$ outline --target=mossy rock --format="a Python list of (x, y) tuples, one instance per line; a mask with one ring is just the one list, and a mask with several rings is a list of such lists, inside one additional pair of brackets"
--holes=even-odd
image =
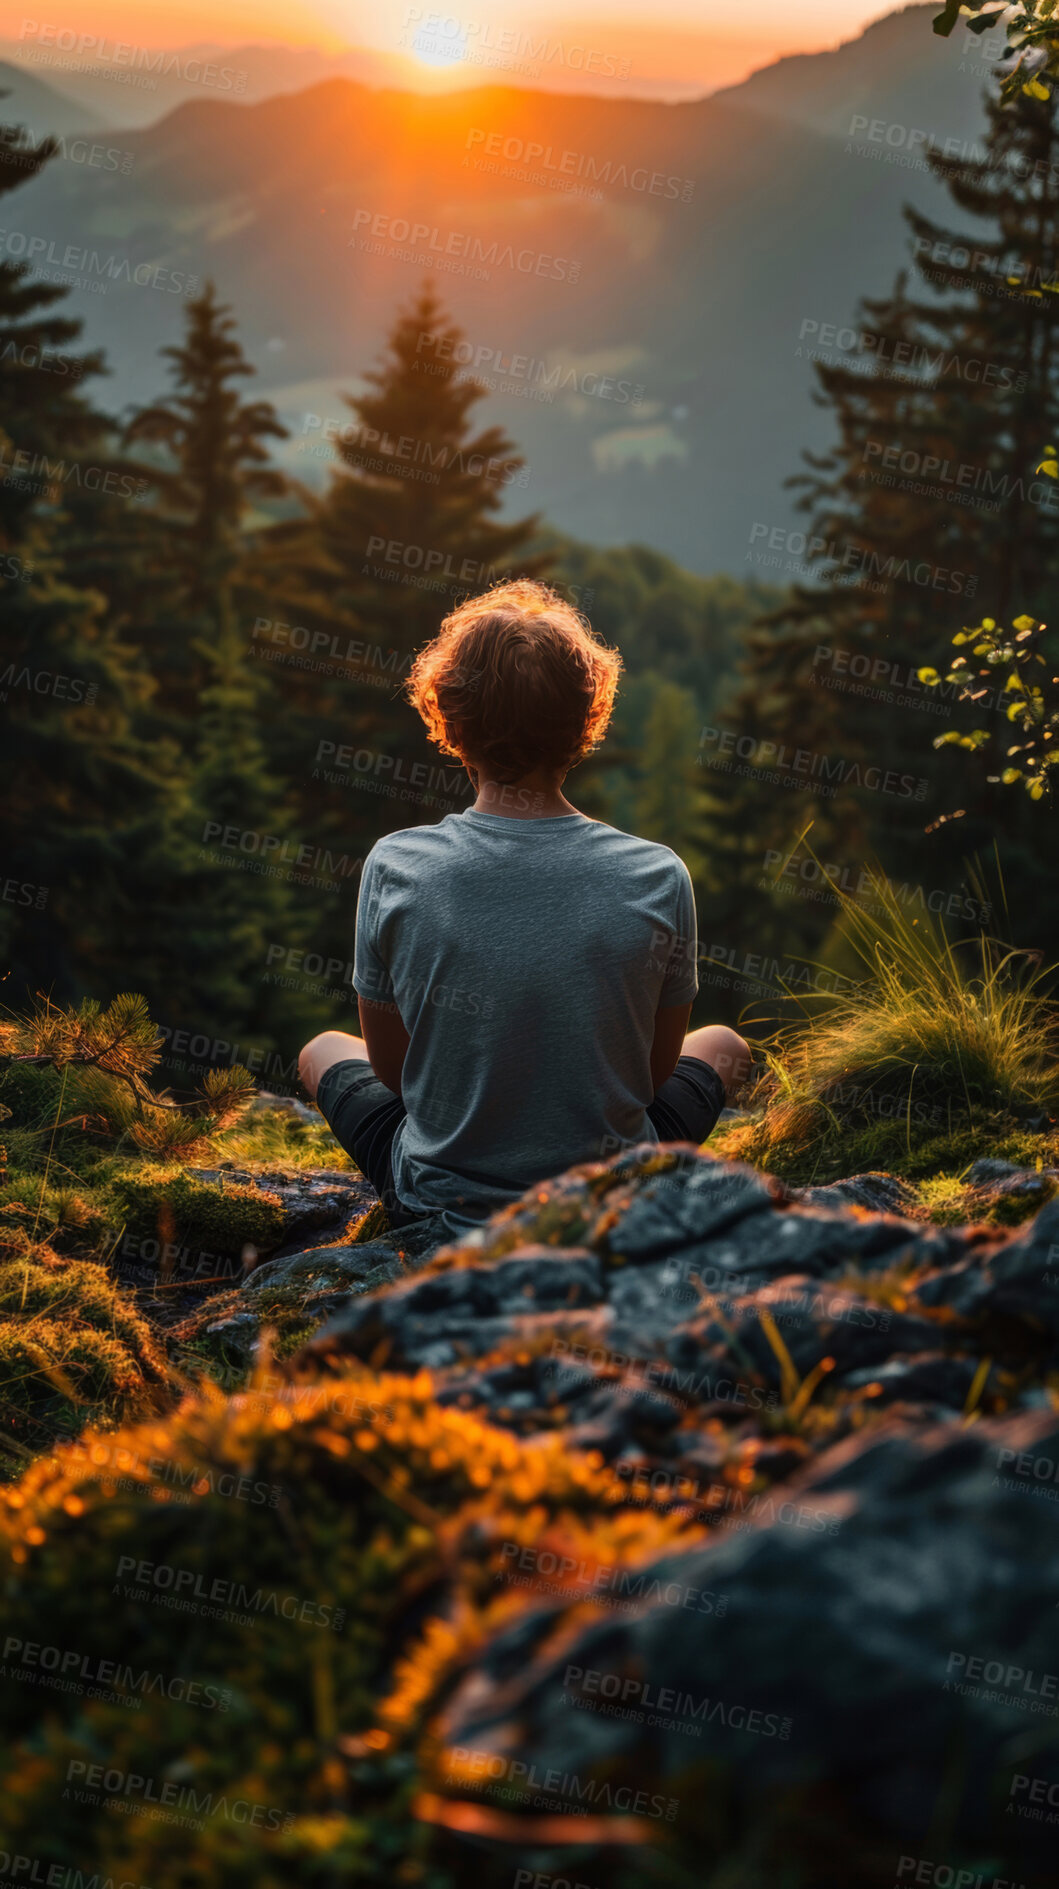
[(0, 1420), (15, 1460), (27, 1448), (42, 1448), (57, 1435), (104, 1416), (117, 1420), (144, 1412), (163, 1401), (168, 1373), (165, 1358), (146, 1321), (98, 1264), (61, 1258), (51, 1248), (26, 1244), (21, 1248), (4, 1247), (0, 1263)]
[(1046, 1175), (1031, 1175), (1032, 1184), (1006, 1188), (1002, 1186), (970, 1185), (959, 1175), (943, 1174), (921, 1182), (919, 1192), (924, 1211), (936, 1225), (958, 1225), (972, 1222), (1004, 1228), (1017, 1227), (1032, 1219), (1059, 1191), (1054, 1179)]
[(285, 1212), (279, 1197), (249, 1184), (201, 1182), (182, 1171), (155, 1174), (149, 1169), (131, 1169), (112, 1183), (111, 1193), (119, 1219), (131, 1240), (174, 1242), (223, 1255), (241, 1255), (247, 1244), (260, 1253), (270, 1251), (282, 1240)]
[(221, 1366), (221, 1381), (231, 1387), (239, 1372), (248, 1370), (255, 1346), (264, 1328), (270, 1330), (273, 1355), (283, 1360), (297, 1351), (323, 1323), (347, 1306), (351, 1296), (371, 1290), (402, 1276), (402, 1264), (391, 1246), (383, 1241), (367, 1242), (354, 1238), (352, 1242), (317, 1247), (259, 1267), (241, 1287), (212, 1297), (173, 1327), (172, 1337), (202, 1359), (207, 1370), (213, 1364)]
[[(364, 1371), (307, 1384), (261, 1375), (250, 1393), (229, 1399), (206, 1387), (165, 1420), (87, 1435), (32, 1466), (16, 1487), (0, 1493), (0, 1564), (5, 1564), (6, 1670), (0, 1696), (0, 1729), (6, 1760), (0, 1788), (0, 1822), (8, 1848), (34, 1855), (46, 1829), (50, 1855), (91, 1858), (103, 1878), (227, 1889), (290, 1889), (290, 1885), (403, 1882), (448, 1889), (449, 1877), (428, 1853), (433, 1837), (408, 1814), (419, 1731), (458, 1670), (499, 1618), (539, 1602), (533, 1591), (501, 1585), (507, 1543), (540, 1543), (612, 1566), (660, 1554), (702, 1534), (655, 1510), (628, 1506), (620, 1479), (556, 1435), (525, 1443), (465, 1412), (436, 1404), (429, 1376), (380, 1377)], [(79, 1672), (114, 1660), (103, 1683), (51, 1687), (39, 1666), (22, 1666), (18, 1642), (77, 1649)], [(152, 1778), (152, 1811), (142, 1785), (80, 1791), (67, 1787), (101, 1760), (113, 1777)], [(217, 1805), (262, 1805), (237, 1819)]]

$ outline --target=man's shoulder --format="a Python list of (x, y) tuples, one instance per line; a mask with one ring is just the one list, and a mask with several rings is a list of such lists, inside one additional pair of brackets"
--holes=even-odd
[(453, 835), (446, 830), (454, 816), (449, 815), (439, 822), (417, 825), (396, 830), (381, 837), (370, 850), (367, 859), (375, 865), (398, 867), (421, 864), (432, 856), (440, 853), (451, 845)]
[(599, 829), (605, 846), (628, 866), (638, 868), (648, 874), (659, 874), (682, 882), (687, 876), (687, 868), (678, 854), (668, 846), (602, 823), (594, 823)]

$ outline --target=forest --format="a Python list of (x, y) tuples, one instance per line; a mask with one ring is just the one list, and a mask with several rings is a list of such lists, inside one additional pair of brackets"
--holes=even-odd
[[(338, 1889), (341, 1884), (500, 1889), (887, 1889), (896, 1882), (1046, 1889), (1059, 1807), (1054, 1621), (1059, 1564), (1059, 1013), (1054, 1005), (1059, 666), (1048, 614), (1059, 565), (1059, 42), (1047, 5), (1024, 7), (1019, 56), (990, 89), (982, 148), (929, 147), (909, 179), (903, 268), (839, 322), (800, 322), (830, 440), (784, 468), (801, 524), (751, 519), (724, 572), (693, 572), (649, 542), (589, 543), (532, 501), (533, 472), (433, 275), (410, 275), (375, 359), (350, 335), (343, 413), (305, 409), (298, 434), (258, 386), (252, 322), (216, 270), (185, 293), (149, 399), (107, 398), (116, 362), (88, 341), (68, 289), (22, 257), (0, 256), (0, 681), (9, 758), (0, 880), (0, 1592), (0, 1877), (63, 1889)], [(363, 865), (380, 838), (470, 806), (468, 772), (429, 745), (405, 689), (414, 659), (457, 603), (515, 575), (549, 583), (623, 659), (614, 724), (567, 786), (586, 814), (672, 848), (690, 872), (698, 916), (698, 1023), (738, 1026), (755, 1065), (704, 1143), (650, 1141), (548, 1176), (464, 1238), (395, 1218), (299, 1082), (299, 1047), (318, 1031), (357, 1029), (353, 936)], [(0, 203), (61, 161), (57, 141), (0, 125)], [(935, 29), (998, 25), (996, 9), (947, 1)]]
[[(385, 356), (373, 366), (350, 360), (349, 420), (311, 429), (305, 446), (332, 463), (323, 489), (280, 472), (270, 451), (287, 431), (253, 386), (234, 311), (212, 283), (187, 300), (181, 343), (160, 350), (158, 398), (117, 418), (105, 411), (106, 360), (81, 348), (62, 290), (17, 261), (0, 264), (4, 691), (14, 745), (2, 922), (11, 997), (108, 998), (116, 982), (142, 990), (172, 1041), (195, 1042), (213, 1063), (236, 1051), (286, 1090), (295, 1040), (342, 1015), (360, 863), (381, 832), (458, 807), (469, 786), (428, 749), (401, 692), (414, 653), (460, 596), (511, 573), (547, 575), (622, 653), (626, 673), (614, 732), (577, 780), (590, 811), (675, 847), (693, 872), (706, 951), (719, 963), (709, 1002), (731, 1021), (759, 996), (782, 1001), (784, 983), (741, 967), (834, 958), (836, 905), (826, 879), (867, 892), (866, 869), (889, 873), (909, 910), (969, 917), (1004, 901), (1005, 937), (1031, 950), (1057, 917), (1044, 811), (1000, 780), (1010, 728), (1008, 670), (973, 698), (955, 681), (922, 682), (988, 610), (1000, 621), (1045, 614), (1055, 567), (1059, 492), (1044, 450), (1056, 429), (1055, 296), (1037, 289), (1053, 268), (1057, 188), (1052, 105), (1026, 98), (992, 107), (989, 151), (977, 162), (930, 155), (953, 203), (951, 229), (908, 210), (908, 264), (890, 294), (856, 313), (857, 351), (817, 362), (818, 398), (833, 415), (834, 445), (790, 473), (807, 518), (804, 532), (754, 526), (738, 577), (698, 578), (644, 545), (604, 551), (566, 539), (550, 519), (520, 512), (520, 449), (488, 420), (488, 393), (459, 362), (468, 353), (429, 279), (397, 310)], [(50, 159), (46, 142), (28, 159), (11, 132), (0, 187), (15, 192)], [(957, 744), (982, 725), (970, 761)]]

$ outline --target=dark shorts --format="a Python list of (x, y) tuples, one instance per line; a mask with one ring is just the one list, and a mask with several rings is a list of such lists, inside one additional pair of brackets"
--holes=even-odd
[[(421, 1217), (400, 1202), (395, 1193), (392, 1168), (392, 1147), (395, 1134), (407, 1112), (401, 1099), (385, 1086), (364, 1060), (352, 1059), (333, 1064), (322, 1076), (315, 1101), (341, 1145), (348, 1152), (379, 1195), (394, 1228)], [(725, 1104), (725, 1086), (715, 1069), (703, 1060), (683, 1054), (670, 1078), (661, 1086), (646, 1111), (661, 1142), (688, 1141), (699, 1145), (715, 1126)]]

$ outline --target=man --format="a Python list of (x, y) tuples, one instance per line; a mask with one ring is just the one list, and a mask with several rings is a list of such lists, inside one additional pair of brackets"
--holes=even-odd
[(621, 665), (568, 604), (540, 583), (520, 578), (458, 607), (414, 662), (407, 689), (435, 744), (464, 763), (478, 792), (473, 806), (438, 823), (392, 833), (375, 844), (365, 865), (358, 904), (354, 972), (362, 1037), (327, 1030), (300, 1053), (300, 1076), (342, 1144), (380, 1193), (395, 1227), (432, 1213), (458, 1234), (547, 1177), (644, 1141), (703, 1141), (750, 1067), (750, 1050), (734, 1030), (713, 1024), (686, 1034), (697, 983), (695, 906), (688, 870), (671, 850), (583, 816), (561, 791), (569, 770), (603, 740)]

